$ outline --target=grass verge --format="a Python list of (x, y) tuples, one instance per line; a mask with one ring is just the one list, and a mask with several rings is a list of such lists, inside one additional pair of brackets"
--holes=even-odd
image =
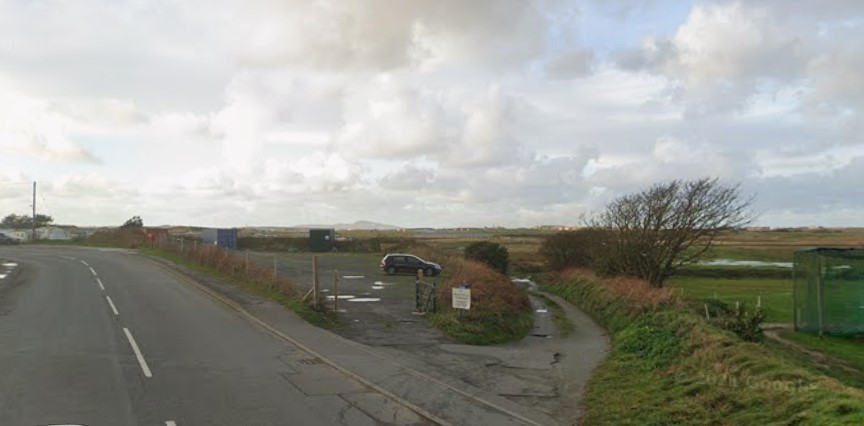
[(610, 331), (613, 346), (608, 357), (596, 370), (585, 395), (586, 411), (583, 423), (595, 425), (662, 424), (864, 424), (864, 391), (847, 386), (831, 378), (806, 369), (784, 357), (777, 356), (768, 348), (760, 344), (743, 342), (732, 334), (713, 327), (691, 310), (670, 290), (651, 289), (647, 284), (625, 279), (602, 280), (585, 273), (573, 273), (546, 279), (545, 289), (562, 297), (583, 309)]
[(543, 300), (547, 307), (552, 313), (552, 320), (561, 337), (568, 337), (574, 330), (574, 326), (567, 316), (563, 308), (553, 300), (541, 293), (533, 291), (529, 291), (529, 295)]
[(808, 349), (818, 351), (832, 357), (836, 358), (854, 368), (864, 373), (864, 336), (850, 337), (819, 336), (807, 333), (791, 331), (787, 331), (778, 333), (780, 337), (798, 344)]
[(243, 278), (226, 274), (211, 266), (205, 265), (176, 253), (169, 251), (151, 248), (141, 248), (138, 252), (162, 259), (199, 273), (205, 274), (210, 276), (238, 286), (258, 296), (272, 300), (293, 311), (310, 324), (327, 329), (333, 329), (343, 325), (341, 321), (331, 313), (314, 310), (311, 305), (302, 301), (299, 295), (290, 292), (286, 292), (272, 286), (260, 279)]
[(475, 313), (471, 315), (461, 314), (453, 310), (427, 314), (427, 321), (451, 337), (462, 343), (474, 345), (486, 345), (499, 344), (518, 340), (526, 336), (533, 326), (533, 314), (529, 312), (514, 314), (500, 314), (489, 312)]

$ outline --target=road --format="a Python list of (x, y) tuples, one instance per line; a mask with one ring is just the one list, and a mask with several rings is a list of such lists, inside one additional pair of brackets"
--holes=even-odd
[(108, 425), (301, 425), (376, 424), (381, 423), (349, 402), (372, 390), (329, 367), (316, 362), (300, 349), (274, 336), (170, 272), (133, 253), (120, 250), (20, 246), (0, 249), (0, 258), (17, 262), (17, 271), (0, 282), (0, 425), (80, 424), (89, 426)]

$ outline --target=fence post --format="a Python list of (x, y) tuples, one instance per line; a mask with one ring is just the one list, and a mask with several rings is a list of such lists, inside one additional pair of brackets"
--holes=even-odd
[(817, 273), (817, 300), (818, 326), (819, 330), (818, 334), (821, 338), (823, 334), (823, 291), (823, 281), (822, 274), (823, 264), (822, 259), (820, 256), (819, 259)]
[(318, 257), (316, 254), (313, 258), (313, 281), (312, 285), (313, 295), (313, 307), (317, 309), (318, 307), (319, 290), (318, 269)]
[(334, 301), (334, 313), (338, 313), (339, 290), (339, 283), (338, 270), (334, 269), (333, 274)]
[(706, 303), (702, 305), (704, 305), (705, 315), (707, 320), (710, 320), (710, 317), (707, 303)]

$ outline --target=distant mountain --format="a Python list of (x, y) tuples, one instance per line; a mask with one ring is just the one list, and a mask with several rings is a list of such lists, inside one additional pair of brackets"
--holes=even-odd
[(362, 220), (347, 224), (332, 224), (328, 225), (316, 224), (295, 225), (294, 228), (301, 228), (305, 229), (314, 228), (333, 228), (337, 230), (396, 230), (401, 228), (397, 226)]

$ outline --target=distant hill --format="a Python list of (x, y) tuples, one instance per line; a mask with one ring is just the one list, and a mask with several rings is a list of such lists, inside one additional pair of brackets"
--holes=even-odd
[(333, 228), (337, 230), (396, 230), (401, 228), (397, 226), (385, 224), (362, 220), (347, 224), (332, 224), (328, 225), (320, 224), (311, 224), (297, 225), (292, 228), (301, 228), (305, 229), (316, 228)]

